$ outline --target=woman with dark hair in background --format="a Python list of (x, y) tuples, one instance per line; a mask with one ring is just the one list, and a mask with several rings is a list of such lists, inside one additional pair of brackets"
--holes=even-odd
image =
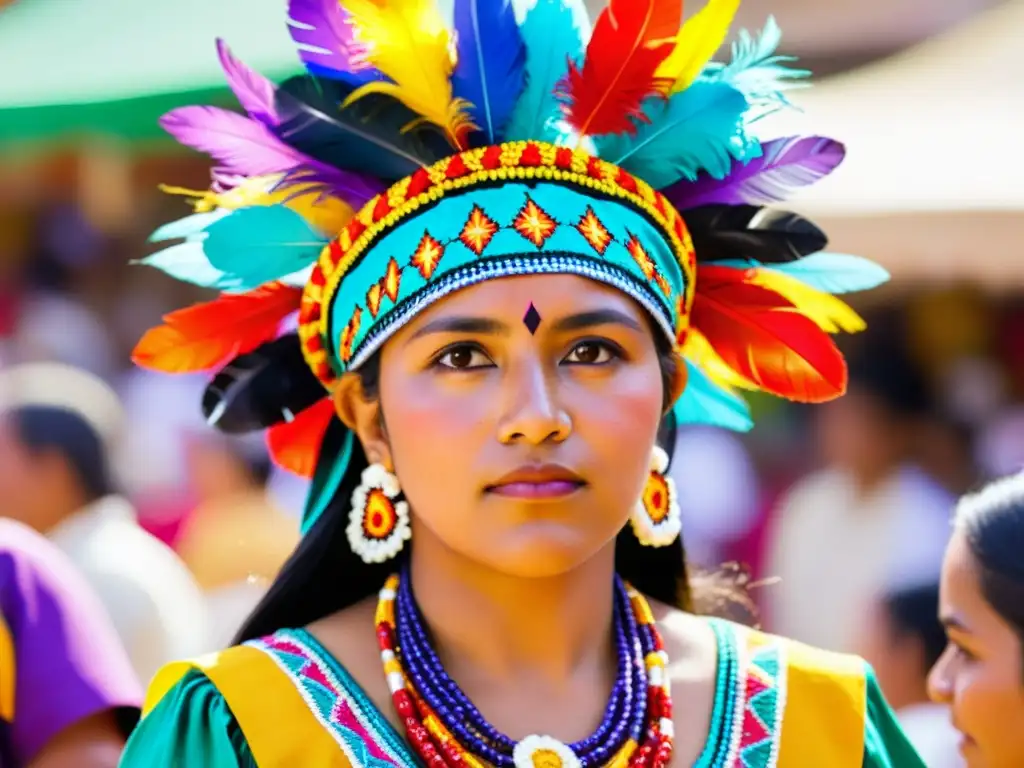
[(932, 671), (929, 682), (932, 698), (951, 705), (953, 723), (962, 735), (961, 750), (970, 768), (1017, 768), (1024, 764), (1024, 667), (1022, 643), (1024, 639), (1024, 473), (992, 483), (978, 493), (964, 497), (957, 507), (955, 529), (943, 566), (939, 614), (949, 637), (949, 645)]
[[(155, 238), (186, 237), (152, 262), (183, 278), (232, 291), (256, 289), (177, 313), (142, 342), (135, 357), (148, 365), (176, 371), (229, 363), (213, 380), (205, 404), (209, 419), (232, 431), (264, 426), (278, 462), (315, 472), (299, 547), (240, 634), (241, 644), (214, 657), (165, 669), (151, 685), (150, 710), (126, 751), (125, 766), (469, 766), (785, 768), (919, 765), (862, 659), (821, 652), (698, 613), (707, 596), (687, 574), (676, 495), (657, 436), (666, 417), (747, 429), (751, 420), (733, 385), (812, 402), (838, 397), (845, 388), (845, 364), (826, 330), (859, 329), (863, 321), (823, 288), (865, 288), (885, 278), (876, 267), (853, 257), (810, 256), (826, 245), (822, 233), (801, 217), (747, 204), (781, 194), (777, 175), (750, 180), (788, 152), (804, 183), (837, 163), (843, 149), (826, 139), (787, 140), (763, 147), (748, 136), (744, 122), (778, 105), (775, 26), (739, 47), (731, 70), (706, 61), (724, 38), (736, 3), (716, 2), (682, 30), (679, 0), (617, 0), (598, 18), (589, 45), (582, 3), (541, 0), (520, 19), (509, 2), (456, 2), (454, 35), (429, 0), (291, 2), (292, 30), (317, 79), (297, 78), (276, 89), (221, 49), (222, 60), (251, 118), (192, 108), (165, 117), (168, 129), (243, 173), (237, 145), (218, 145), (223, 119), (242, 124), (295, 166), (227, 192), (200, 193), (199, 214), (164, 228)], [(299, 330), (260, 346), (261, 336), (298, 308)], [(355, 30), (361, 54), (347, 60), (350, 43), (330, 35)], [(262, 159), (247, 172), (269, 173)]]

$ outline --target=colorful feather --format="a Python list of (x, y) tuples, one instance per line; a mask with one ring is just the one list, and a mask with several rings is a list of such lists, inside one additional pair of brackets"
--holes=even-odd
[(678, 30), (682, 12), (682, 0), (612, 0), (597, 19), (581, 69), (570, 61), (567, 79), (559, 91), (564, 100), (567, 121), (582, 136), (635, 132), (636, 124), (647, 120), (641, 104), (649, 97), (663, 93), (669, 83), (656, 77), (656, 71), (672, 50), (672, 40)]
[(683, 214), (691, 236), (698, 261), (704, 263), (737, 260), (767, 264), (791, 261), (824, 249), (828, 243), (825, 234), (810, 221), (795, 213), (746, 205), (711, 205), (687, 210)]
[(863, 319), (845, 302), (829, 293), (822, 292), (803, 283), (796, 278), (774, 270), (762, 268), (747, 269), (746, 281), (752, 285), (758, 285), (776, 293), (788, 301), (801, 313), (817, 324), (819, 328), (830, 333), (846, 332), (855, 333), (864, 330), (866, 325)]
[(407, 128), (411, 128), (424, 121), (436, 124), (442, 128), (454, 147), (465, 148), (466, 135), (476, 127), (469, 119), (466, 110), (469, 105), (463, 100), (453, 98), (450, 80), (453, 68), (449, 32), (435, 5), (435, 0), (389, 0), (385, 4), (375, 0), (341, 0), (343, 5), (350, 13), (363, 39), (373, 41), (367, 53), (367, 60), (391, 80), (369, 82), (350, 93), (342, 105), (346, 107), (370, 94), (385, 94), (402, 102), (418, 116)]
[(303, 164), (308, 158), (283, 142), (263, 124), (246, 116), (220, 108), (205, 106), (188, 106), (171, 111), (160, 119), (161, 126), (179, 142), (209, 155), (218, 161), (222, 172), (248, 176), (254, 176), (284, 172)]
[(278, 121), (275, 105), (275, 88), (272, 82), (252, 69), (236, 58), (223, 39), (217, 38), (216, 43), (218, 55), (229, 86), (241, 105), (252, 118), (267, 126), (274, 126)]
[(338, 0), (288, 0), (288, 25), (290, 34), (298, 49), (300, 58), (311, 75), (360, 84), (380, 77), (380, 73), (371, 66), (366, 59), (366, 46), (357, 39), (357, 33), (349, 13)]
[(709, 175), (703, 175), (694, 181), (681, 181), (662, 191), (678, 210), (713, 204), (741, 204), (764, 205), (783, 201), (800, 188), (812, 184), (831, 173), (845, 158), (845, 147), (832, 139), (820, 137), (788, 137), (770, 141), (761, 145), (761, 157), (744, 162), (734, 160), (732, 170), (721, 180)]
[(670, 94), (684, 91), (699, 77), (708, 63), (724, 42), (741, 0), (708, 0), (707, 4), (679, 29), (672, 52), (656, 71), (656, 77), (668, 79), (673, 83), (669, 90)]
[(699, 368), (711, 381), (714, 385), (726, 392), (731, 393), (736, 389), (742, 389), (756, 391), (758, 386), (740, 375), (727, 365), (712, 347), (705, 336), (697, 329), (691, 326), (687, 333), (681, 353), (686, 360)]
[(753, 425), (748, 406), (739, 396), (715, 384), (700, 368), (690, 361), (686, 361), (688, 376), (685, 390), (672, 410), (679, 424), (707, 424), (742, 432), (749, 431)]
[(236, 276), (228, 274), (212, 266), (204, 250), (205, 231), (181, 243), (161, 250), (134, 263), (153, 267), (178, 280), (202, 287), (229, 292), (243, 291), (256, 286), (246, 285), (244, 281)]
[(469, 117), (480, 129), (480, 143), (487, 145), (499, 143), (503, 137), (513, 110), (523, 90), (525, 79), (526, 47), (510, 0), (454, 0), (454, 26), (457, 45), (457, 61), (452, 78), (453, 96), (470, 104)]
[(590, 24), (583, 0), (537, 0), (527, 12), (519, 29), (526, 46), (526, 85), (513, 110), (505, 135), (507, 141), (535, 139), (556, 142), (562, 132), (556, 127), (562, 116), (562, 110), (556, 92), (558, 84), (566, 77), (569, 60), (579, 66), (583, 59), (586, 43), (590, 36)]
[(745, 136), (743, 118), (747, 103), (737, 90), (723, 83), (698, 82), (686, 90), (673, 96), (666, 102), (650, 98), (644, 106), (649, 119), (637, 129), (635, 135), (623, 134), (598, 138), (597, 143), (600, 156), (630, 172), (656, 188), (667, 187), (682, 178), (694, 180), (699, 172), (704, 171), (719, 179), (729, 173), (733, 158), (744, 160), (757, 155), (760, 150), (758, 143)]
[(220, 219), (230, 214), (230, 210), (223, 209), (210, 212), (196, 213), (178, 220), (171, 222), (160, 227), (150, 235), (149, 242), (154, 243), (175, 239), (183, 239), (193, 237), (205, 232), (207, 228)]
[(284, 205), (276, 205), (240, 209), (214, 223), (206, 229), (203, 249), (212, 267), (238, 279), (247, 287), (254, 287), (290, 274), (315, 262), (328, 238), (314, 231), (302, 216)]
[(292, 421), (279, 424), (271, 428), (267, 434), (269, 452), (277, 465), (302, 477), (311, 478), (314, 474), (321, 444), (329, 426), (335, 417), (333, 402), (330, 398), (325, 398), (298, 414)]
[(846, 389), (847, 375), (845, 361), (830, 337), (809, 319), (796, 311), (791, 303), (775, 292), (747, 281), (744, 271), (724, 267), (702, 266), (698, 268), (697, 289), (692, 312), (692, 323), (707, 339), (714, 350), (728, 366), (764, 391), (799, 402), (824, 402), (842, 395)]
[(785, 65), (795, 61), (795, 57), (776, 55), (781, 39), (781, 30), (773, 17), (769, 17), (761, 34), (755, 38), (746, 30), (739, 30), (738, 39), (732, 44), (732, 61), (726, 65), (710, 64), (704, 72), (708, 77), (728, 83), (742, 92), (752, 107), (747, 120), (755, 120), (790, 104), (784, 94), (787, 90), (805, 85), (804, 81), (810, 74), (809, 70), (793, 69)]
[(322, 168), (344, 168), (363, 175), (390, 181), (401, 179), (451, 154), (451, 146), (436, 129), (426, 126), (416, 129), (409, 128), (420, 118), (393, 95), (371, 94), (353, 102), (354, 86), (304, 77), (288, 80), (278, 90), (278, 108), (282, 119), (276, 133), (284, 140), (322, 163), (321, 169), (310, 169), (309, 165), (295, 174), (300, 181), (316, 181), (316, 177), (330, 177)]
[(132, 354), (132, 359), (138, 366), (169, 373), (188, 373), (211, 370), (238, 355), (250, 352), (275, 335), (283, 319), (298, 309), (301, 298), (301, 290), (272, 283), (248, 293), (222, 296), (214, 300), (173, 312), (164, 318), (164, 324), (148, 331), (139, 342)]
[(305, 362), (297, 333), (288, 333), (235, 357), (213, 377), (203, 394), (202, 409), (208, 424), (230, 434), (245, 433), (268, 428), (294, 417), (324, 397), (324, 387)]
[(832, 253), (816, 253), (786, 264), (775, 265), (770, 269), (793, 277), (812, 288), (832, 294), (842, 294), (867, 290), (880, 286), (889, 280), (890, 276), (885, 269), (871, 261), (857, 256)]

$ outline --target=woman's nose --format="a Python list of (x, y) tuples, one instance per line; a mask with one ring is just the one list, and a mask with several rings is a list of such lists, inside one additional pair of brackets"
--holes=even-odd
[(561, 402), (558, 390), (557, 374), (546, 370), (541, 360), (525, 362), (509, 372), (505, 384), (507, 389), (502, 398), (508, 405), (499, 423), (499, 440), (504, 443), (522, 442), (537, 445), (547, 442), (563, 442), (572, 431), (571, 418)]
[(951, 679), (951, 650), (948, 646), (929, 672), (927, 683), (929, 697), (934, 702), (947, 704), (951, 702), (953, 689)]

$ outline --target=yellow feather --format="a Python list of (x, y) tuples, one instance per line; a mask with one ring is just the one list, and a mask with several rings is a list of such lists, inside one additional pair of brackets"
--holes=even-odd
[(682, 355), (699, 368), (717, 385), (729, 391), (737, 388), (758, 391), (760, 387), (743, 377), (726, 364), (713, 348), (707, 338), (692, 326), (687, 332), (687, 336), (682, 351)]
[(865, 329), (866, 323), (850, 306), (837, 297), (808, 286), (792, 276), (766, 269), (756, 268), (748, 271), (748, 282), (776, 292), (792, 303), (796, 309), (814, 322), (823, 330), (830, 333), (846, 332), (854, 333)]
[(664, 78), (673, 82), (668, 95), (685, 90), (694, 82), (723, 43), (741, 0), (710, 0), (703, 8), (682, 26), (676, 38), (675, 48), (656, 71), (656, 78)]
[(219, 193), (212, 190), (199, 191), (161, 185), (160, 189), (167, 193), (191, 197), (194, 209), (198, 214), (219, 209), (236, 210), (240, 208), (281, 204), (300, 214), (313, 227), (324, 235), (333, 237), (347, 224), (354, 214), (352, 207), (338, 198), (321, 195), (321, 190), (314, 184), (295, 184), (283, 189), (273, 189), (282, 176), (273, 175), (248, 178), (232, 189)]
[(349, 11), (361, 39), (368, 43), (367, 60), (394, 82), (376, 81), (365, 84), (351, 93), (343, 103), (342, 108), (371, 93), (384, 93), (397, 99), (422, 117), (406, 126), (406, 131), (424, 120), (442, 127), (455, 147), (463, 148), (465, 134), (477, 127), (471, 123), (466, 110), (469, 105), (464, 99), (454, 99), (450, 79), (454, 65), (453, 49), (449, 31), (435, 5), (435, 0), (340, 0), (343, 7)]

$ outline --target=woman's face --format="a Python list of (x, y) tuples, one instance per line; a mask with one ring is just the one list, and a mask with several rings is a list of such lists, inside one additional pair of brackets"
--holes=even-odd
[(380, 401), (385, 425), (378, 435), (368, 412), (357, 418), (359, 434), (370, 457), (394, 468), (414, 514), (414, 542), (427, 537), (464, 556), (510, 575), (541, 576), (565, 572), (589, 559), (615, 538), (640, 495), (663, 408), (663, 388), (657, 352), (646, 313), (623, 293), (577, 276), (545, 275), (492, 280), (463, 290), (430, 307), (397, 333), (381, 351)]
[(940, 614), (951, 642), (929, 676), (931, 698), (951, 705), (953, 724), (964, 735), (961, 748), (970, 768), (1016, 768), (1024, 765), (1024, 678), (1022, 674), (1020, 641), (1010, 626), (988, 603), (982, 594), (977, 563), (962, 533), (957, 531), (953, 537), (944, 562), (941, 581)]

